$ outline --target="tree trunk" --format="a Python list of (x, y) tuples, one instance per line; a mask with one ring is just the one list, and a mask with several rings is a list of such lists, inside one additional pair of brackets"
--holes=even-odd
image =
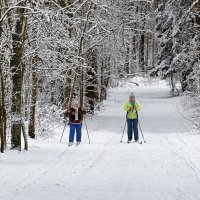
[[(0, 136), (1, 140), (0, 141), (1, 141), (1, 145), (0, 149), (1, 153), (4, 153), (4, 137), (3, 122), (3, 110), (1, 105), (0, 106)], [(2, 103), (1, 101), (0, 104), (3, 104)]]
[[(1, 88), (0, 91), (0, 135), (1, 141), (0, 139), (1, 143), (1, 148), (0, 146), (1, 153), (4, 153), (4, 129), (3, 116), (3, 112), (2, 99), (3, 93), (2, 95), (2, 90)], [(0, 76), (0, 81), (2, 78), (2, 76)], [(2, 84), (1, 87), (2, 88)]]
[(97, 83), (97, 56), (96, 52), (91, 50), (89, 53), (87, 60), (88, 60), (88, 63), (91, 68), (87, 70), (87, 85), (85, 91), (85, 95), (88, 99), (89, 104), (90, 106), (90, 110), (93, 112), (95, 108), (95, 101), (98, 100)]
[(186, 73), (182, 73), (181, 78), (181, 84), (182, 92), (185, 92), (187, 89), (188, 84), (187, 83), (187, 74)]
[(152, 5), (153, 11), (155, 11), (158, 7), (158, 0), (153, 0)]
[(154, 0), (152, 4), (153, 11), (153, 15), (152, 19), (153, 27), (152, 26), (153, 33), (151, 34), (152, 36), (151, 45), (152, 45), (151, 49), (152, 47), (152, 64), (151, 64), (152, 66), (150, 67), (155, 68), (156, 59), (157, 47), (156, 32), (156, 11), (158, 7), (158, 0)]
[(28, 150), (28, 141), (25, 130), (25, 125), (23, 121), (21, 121), (22, 126), (22, 130), (24, 141), (24, 150)]
[(106, 99), (106, 91), (105, 80), (105, 76), (104, 78), (105, 74), (104, 69), (105, 68), (104, 63), (102, 60), (101, 71), (101, 81), (100, 79), (101, 83), (100, 96), (100, 101), (102, 101)]
[[(12, 54), (11, 59), (10, 66), (12, 74), (12, 98), (11, 109), (12, 115), (11, 136), (11, 143), (12, 149), (21, 149), (21, 132), (22, 128), (21, 121), (22, 115), (21, 117), (22, 99), (22, 92), (23, 72), (24, 72), (23, 68), (24, 66), (22, 62), (23, 50), (23, 46), (25, 38), (24, 23), (25, 18), (24, 17), (24, 8), (18, 8), (17, 11), (16, 15), (16, 19), (15, 32), (12, 34), (13, 46)], [(21, 3), (20, 6), (25, 6), (25, 3)]]
[(36, 62), (35, 62), (37, 58), (32, 60), (35, 60), (33, 61), (32, 74), (32, 94), (31, 99), (30, 116), (28, 128), (28, 134), (30, 137), (31, 138), (35, 139), (35, 115), (36, 109), (37, 93), (37, 75), (35, 65)]
[(144, 60), (144, 44), (145, 38), (144, 40), (144, 35), (141, 35), (140, 39), (139, 50), (139, 64), (140, 68), (142, 71), (143, 73), (145, 71)]
[(171, 92), (174, 96), (175, 92), (175, 85), (174, 78), (174, 74), (172, 71), (170, 74), (169, 80), (171, 89)]
[(1, 153), (3, 153), (6, 147), (6, 127), (7, 121), (5, 105), (5, 98), (4, 98), (5, 96), (4, 83), (2, 70), (1, 61), (0, 59), (0, 87), (1, 85), (0, 90), (0, 130), (1, 146)]
[[(2, 67), (3, 59), (1, 53), (0, 54), (0, 138), (1, 144), (0, 149), (1, 153), (3, 153), (5, 149), (6, 145), (6, 115), (5, 106), (5, 102), (4, 95), (5, 97), (4, 86), (4, 80)], [(2, 22), (0, 22), (0, 40), (2, 36)], [(2, 15), (1, 11), (0, 10), (0, 19)], [(2, 8), (2, 3), (3, 2), (0, 2), (1, 4), (0, 4)]]
[(80, 107), (83, 108), (84, 106), (84, 76), (83, 69), (81, 66), (82, 70), (81, 68), (80, 82)]
[(64, 91), (64, 107), (67, 108), (68, 106), (68, 104), (67, 104), (69, 101), (70, 92), (71, 88), (70, 85), (71, 87), (72, 79), (70, 78), (71, 76), (72, 69), (71, 71), (70, 69), (66, 79), (66, 83)]
[(110, 75), (108, 71), (107, 73), (105, 72), (109, 70), (105, 70), (109, 67), (106, 65), (110, 65), (107, 62), (108, 59), (105, 59), (105, 61), (102, 61), (101, 70), (101, 78), (100, 83), (101, 81), (100, 97), (100, 101), (106, 100), (107, 96), (107, 90), (109, 82), (109, 77)]

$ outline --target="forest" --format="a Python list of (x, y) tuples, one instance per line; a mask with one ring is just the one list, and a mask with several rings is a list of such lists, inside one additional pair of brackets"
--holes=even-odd
[[(81, 106), (93, 113), (101, 108), (101, 104), (108, 96), (107, 89), (117, 86), (120, 80), (136, 76), (152, 78), (156, 77), (165, 80), (169, 83), (172, 96), (184, 96), (183, 108), (190, 113), (187, 117), (191, 120), (195, 128), (200, 131), (200, 0), (76, 0), (0, 0), (0, 138), (0, 152), (5, 152), (8, 148), (20, 150), (24, 149), (28, 150), (28, 144), (29, 138), (48, 137), (52, 129), (62, 121), (65, 110), (70, 107), (73, 99), (79, 99)], [(25, 145), (21, 145), (23, 139)]]

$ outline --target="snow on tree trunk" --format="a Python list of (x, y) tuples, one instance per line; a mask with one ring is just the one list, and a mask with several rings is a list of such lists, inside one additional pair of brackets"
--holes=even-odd
[[(25, 24), (25, 19), (24, 15), (25, 9), (23, 8), (18, 8), (17, 11), (16, 16), (16, 20), (15, 29), (12, 35), (13, 45), (11, 60), (10, 65), (11, 70), (12, 74), (12, 100), (11, 109), (12, 115), (11, 136), (11, 140), (12, 148), (17, 149), (21, 149), (21, 134), (22, 126), (21, 122), (22, 116), (22, 84), (23, 80), (24, 64), (22, 59), (23, 53), (23, 47), (25, 40), (26, 29)], [(21, 5), (22, 7), (26, 4), (22, 3)]]

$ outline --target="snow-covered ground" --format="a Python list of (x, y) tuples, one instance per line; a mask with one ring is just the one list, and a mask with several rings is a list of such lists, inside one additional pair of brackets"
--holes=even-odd
[[(83, 141), (81, 146), (67, 147), (68, 129), (67, 127), (62, 143), (59, 143), (62, 128), (56, 130), (56, 134), (54, 138), (46, 140), (30, 141), (29, 152), (24, 152), (8, 151), (4, 154), (0, 154), (0, 199), (9, 200), (118, 200), (196, 200), (200, 200), (200, 136), (191, 132), (191, 127), (188, 121), (185, 120), (178, 111), (180, 102), (178, 97), (170, 97), (169, 89), (163, 82), (159, 84), (157, 82), (150, 84), (148, 81), (146, 84), (138, 87), (131, 83), (110, 90), (108, 100), (104, 102), (104, 106), (101, 111), (92, 116), (88, 116), (87, 120), (91, 141), (89, 146), (85, 129), (83, 129)], [(126, 144), (127, 136), (125, 135), (123, 143), (120, 143), (121, 136), (125, 122), (125, 114), (122, 109), (122, 105), (127, 99), (131, 92), (135, 93), (143, 108), (140, 114), (140, 121), (147, 143), (142, 145), (133, 143)]]

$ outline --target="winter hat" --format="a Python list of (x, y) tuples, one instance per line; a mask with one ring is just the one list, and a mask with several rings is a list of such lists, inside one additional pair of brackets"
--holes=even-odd
[(72, 106), (75, 107), (79, 107), (79, 102), (76, 100), (75, 99), (72, 103)]
[(130, 98), (135, 98), (135, 97), (134, 93), (131, 93), (129, 97)]

